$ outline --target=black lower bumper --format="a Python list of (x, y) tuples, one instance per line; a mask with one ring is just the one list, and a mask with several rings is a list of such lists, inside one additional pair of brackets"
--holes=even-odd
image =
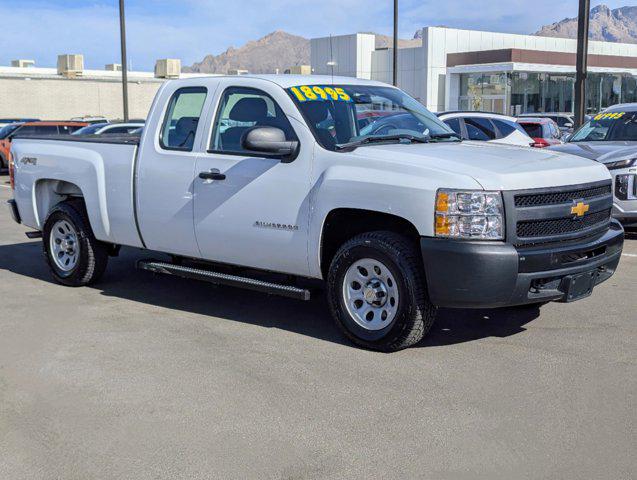
[(15, 222), (20, 224), (21, 222), (21, 218), (15, 200), (12, 199), (7, 201), (8, 206), (12, 217)]
[(591, 287), (603, 282), (613, 275), (621, 257), (624, 238), (623, 229), (619, 222), (613, 221), (609, 230), (604, 234), (575, 243), (519, 248), (505, 242), (476, 242), (429, 238), (421, 238), (421, 246), (431, 302), (438, 306), (453, 308), (490, 308), (556, 301), (570, 301), (586, 295), (573, 296), (571, 284), (579, 274), (591, 274)]

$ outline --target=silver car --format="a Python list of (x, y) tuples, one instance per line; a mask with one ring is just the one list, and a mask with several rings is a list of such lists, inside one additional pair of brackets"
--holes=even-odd
[(566, 144), (550, 148), (551, 150), (573, 154), (595, 160), (606, 165), (613, 177), (614, 201), (613, 216), (618, 219), (627, 227), (637, 227), (637, 104), (625, 104), (614, 106), (595, 116), (577, 131), (573, 135)]

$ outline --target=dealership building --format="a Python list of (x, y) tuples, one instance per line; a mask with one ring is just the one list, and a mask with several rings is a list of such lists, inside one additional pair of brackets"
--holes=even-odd
[[(14, 60), (11, 66), (0, 66), (0, 118), (37, 118), (45, 120), (57, 120), (88, 116), (97, 116), (112, 119), (123, 119), (122, 82), (121, 66), (116, 64), (106, 65), (103, 70), (85, 69), (83, 55), (59, 55), (56, 67), (48, 68), (36, 67), (32, 60)], [(176, 59), (158, 59), (154, 72), (128, 71), (129, 106), (130, 117), (136, 119), (145, 119), (156, 92), (166, 79), (194, 76), (198, 75), (181, 73), (181, 62)]]
[[(546, 112), (573, 112), (577, 40), (557, 38), (463, 30), (441, 27), (427, 27), (422, 30), (422, 45), (410, 48), (398, 48), (398, 85), (433, 111), (464, 110), (481, 110), (515, 115), (523, 113)], [(587, 90), (587, 110), (594, 113), (616, 103), (637, 102), (637, 45), (594, 41), (589, 43)], [(391, 83), (393, 75), (392, 61), (393, 49), (376, 49), (374, 34), (358, 33), (349, 35), (311, 39), (311, 61), (314, 73), (352, 76)]]

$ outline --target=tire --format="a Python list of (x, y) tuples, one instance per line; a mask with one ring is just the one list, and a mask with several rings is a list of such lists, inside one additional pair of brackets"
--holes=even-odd
[[(358, 235), (341, 246), (331, 264), (328, 276), (327, 291), (329, 306), (336, 324), (353, 343), (364, 348), (386, 352), (393, 352), (415, 345), (427, 334), (434, 322), (437, 310), (428, 299), (424, 268), (418, 249), (406, 238), (393, 232), (379, 231)], [(362, 293), (357, 287), (359, 276)]]
[[(49, 214), (43, 230), (43, 250), (48, 265), (54, 278), (58, 283), (72, 287), (80, 287), (93, 284), (101, 278), (108, 264), (108, 250), (107, 245), (97, 240), (92, 232), (84, 204), (80, 201), (73, 200), (58, 204)], [(66, 249), (62, 252), (57, 252), (58, 261), (54, 257), (56, 250), (61, 249), (63, 244), (70, 246), (71, 250)], [(72, 259), (67, 262), (63, 259)]]
[(8, 168), (9, 167), (8, 162), (4, 157), (4, 156), (0, 154), (0, 170), (7, 170)]

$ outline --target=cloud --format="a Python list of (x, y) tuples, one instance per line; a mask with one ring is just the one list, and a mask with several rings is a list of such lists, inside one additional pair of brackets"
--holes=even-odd
[[(230, 46), (240, 46), (247, 41), (281, 29), (307, 38), (360, 31), (372, 31), (389, 34), (392, 27), (392, 0), (367, 1), (363, 0), (232, 0), (223, 3), (218, 0), (127, 0), (128, 53), (134, 69), (152, 70), (155, 59), (168, 57), (179, 58), (187, 65), (199, 60), (209, 53), (218, 54)], [(89, 3), (70, 0), (24, 0), (20, 2), (0, 0), (0, 16), (3, 20), (3, 31), (0, 37), (0, 63), (5, 64), (16, 58), (34, 58), (40, 66), (53, 66), (59, 53), (84, 53), (86, 68), (102, 68), (105, 63), (120, 62), (118, 12), (115, 1), (95, 0)], [(427, 25), (445, 25), (451, 27), (524, 33), (535, 32), (541, 25), (577, 15), (577, 1), (533, 0), (400, 0), (401, 37), (410, 37), (418, 29)], [(604, 3), (612, 7), (619, 7), (620, 1), (611, 0)]]

